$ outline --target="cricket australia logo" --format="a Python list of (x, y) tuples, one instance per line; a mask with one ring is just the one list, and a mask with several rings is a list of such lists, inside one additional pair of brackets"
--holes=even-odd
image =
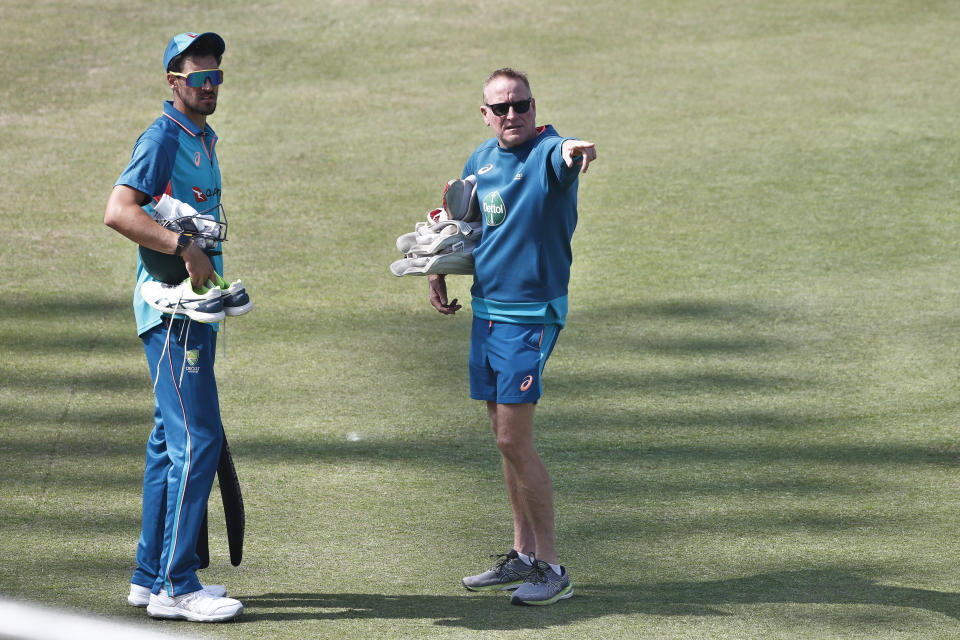
[(199, 360), (199, 349), (191, 349), (186, 351), (186, 361), (187, 365), (186, 370), (192, 373), (198, 373), (200, 368), (197, 364)]
[(487, 195), (482, 202), (482, 209), (485, 221), (488, 226), (497, 226), (503, 222), (507, 213), (506, 206), (497, 190)]

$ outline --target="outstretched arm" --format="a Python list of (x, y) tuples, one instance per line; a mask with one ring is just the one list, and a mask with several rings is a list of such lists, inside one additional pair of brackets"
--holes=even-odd
[(561, 155), (567, 167), (572, 168), (574, 163), (574, 159), (578, 157), (582, 157), (581, 173), (586, 173), (590, 163), (597, 158), (597, 154), (594, 143), (582, 140), (567, 140), (562, 143)]

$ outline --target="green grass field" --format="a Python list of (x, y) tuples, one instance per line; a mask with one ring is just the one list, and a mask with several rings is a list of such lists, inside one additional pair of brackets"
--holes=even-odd
[[(214, 638), (500, 637), (709, 639), (950, 638), (960, 636), (960, 452), (958, 448), (958, 130), (960, 4), (943, 0), (683, 0), (552, 2), (383, 1), (151, 3), (111, 0), (5, 0), (0, 6), (0, 582), (0, 596), (53, 605), (171, 632)], [(226, 276), (243, 279), (257, 306), (251, 315), (229, 321), (217, 358), (221, 403), (248, 510), (244, 564), (230, 568), (218, 499), (211, 500), (211, 566), (201, 578), (226, 585), (247, 607), (238, 622), (217, 627), (155, 622), (124, 604), (139, 527), (140, 476), (152, 409), (150, 381), (130, 308), (136, 250), (102, 223), (104, 204), (139, 134), (159, 113), (166, 91), (160, 57), (171, 34), (190, 29), (217, 30), (227, 43), (216, 128), (230, 233)], [(511, 543), (509, 512), (484, 408), (467, 397), (468, 309), (449, 319), (428, 306), (424, 279), (391, 276), (395, 239), (438, 203), (442, 186), (488, 133), (479, 116), (481, 81), (504, 64), (529, 72), (541, 122), (597, 143), (600, 158), (582, 181), (568, 325), (548, 366), (537, 425), (540, 448), (555, 481), (559, 550), (577, 596), (547, 609), (511, 607), (502, 595), (468, 594), (458, 583)], [(452, 295), (469, 300), (469, 278), (451, 277)]]

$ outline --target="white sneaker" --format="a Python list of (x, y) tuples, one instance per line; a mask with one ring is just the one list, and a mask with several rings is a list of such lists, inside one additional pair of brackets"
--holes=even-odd
[(210, 288), (220, 292), (224, 313), (228, 316), (237, 316), (242, 315), (252, 310), (253, 306), (241, 280), (229, 283), (215, 272), (213, 281), (209, 282)]
[[(146, 587), (131, 583), (130, 590), (127, 601), (130, 606), (142, 608), (147, 607), (150, 601), (151, 589)], [(222, 597), (226, 596), (227, 591), (225, 587), (220, 585), (205, 585), (202, 589), (214, 597)]]
[(243, 604), (239, 601), (231, 598), (211, 596), (206, 590), (201, 589), (181, 596), (169, 597), (163, 594), (151, 594), (147, 608), (147, 612), (151, 617), (169, 619), (184, 619), (195, 622), (220, 622), (233, 619), (243, 612)]
[(196, 321), (206, 323), (213, 323), (224, 319), (225, 315), (220, 288), (203, 288), (199, 293), (193, 290), (190, 279), (188, 278), (177, 285), (170, 285), (157, 281), (148, 281), (143, 283), (140, 288), (141, 297), (152, 307), (164, 313), (173, 314), (183, 314)]

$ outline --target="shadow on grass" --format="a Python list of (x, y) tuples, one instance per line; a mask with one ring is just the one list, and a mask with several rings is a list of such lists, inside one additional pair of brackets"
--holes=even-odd
[(132, 290), (125, 286), (116, 294), (92, 294), (75, 292), (54, 294), (53, 293), (41, 294), (34, 292), (28, 296), (21, 295), (8, 298), (9, 303), (0, 309), (0, 321), (16, 321), (35, 323), (46, 318), (98, 318), (118, 312), (129, 311), (132, 315)]
[[(96, 407), (78, 409), (71, 407), (69, 414), (69, 425), (74, 429), (64, 436), (82, 445), (89, 435), (81, 430), (86, 429), (99, 429), (105, 426), (123, 432), (138, 430), (138, 439), (145, 439), (153, 425), (153, 417), (151, 411), (152, 398), (147, 398), (147, 402), (139, 403), (141, 405), (123, 409)], [(64, 427), (63, 406), (40, 407), (32, 406), (11, 408), (0, 406), (0, 424), (6, 422), (10, 424), (27, 425), (34, 427)], [(26, 432), (0, 433), (0, 449), (7, 441), (22, 441), (22, 446), (29, 447), (37, 438), (36, 433)]]
[[(129, 335), (135, 336), (132, 308), (132, 298), (125, 293), (121, 296), (86, 295), (78, 292), (73, 294), (35, 296), (25, 299), (6, 300), (0, 311), (0, 326), (9, 331), (0, 331), (0, 346), (16, 350), (27, 347), (44, 351), (88, 351), (94, 342), (107, 348), (119, 348), (131, 342)], [(128, 331), (123, 334), (100, 335), (100, 327), (107, 319), (122, 318), (126, 313)]]
[(574, 375), (545, 374), (544, 387), (550, 392), (573, 395), (595, 392), (630, 392), (638, 394), (671, 394), (730, 393), (742, 391), (772, 393), (816, 387), (819, 382), (792, 376), (733, 373), (719, 370), (715, 371), (659, 374), (636, 371), (619, 371), (611, 373), (581, 373)]
[[(628, 445), (583, 441), (574, 446), (549, 445), (549, 464), (562, 465), (567, 470), (555, 479), (560, 492), (585, 495), (628, 496), (688, 494), (692, 492), (714, 496), (761, 492), (772, 494), (787, 492), (809, 495), (862, 495), (873, 488), (860, 482), (848, 483), (829, 475), (780, 478), (731, 476), (720, 484), (716, 477), (663, 477), (659, 469), (665, 465), (693, 466), (701, 464), (726, 465), (733, 469), (759, 469), (772, 463), (815, 465), (840, 463), (859, 468), (878, 468), (905, 465), (915, 465), (951, 468), (960, 465), (956, 451), (934, 444), (904, 445), (896, 442), (882, 445), (832, 444), (754, 444), (651, 446), (640, 442)], [(419, 441), (392, 439), (352, 442), (338, 440), (239, 436), (231, 440), (234, 457), (241, 471), (248, 460), (260, 465), (365, 463), (407, 469), (426, 467), (457, 473), (497, 469), (495, 456), (484, 436), (474, 440), (450, 441), (438, 438)], [(0, 454), (12, 464), (0, 470), (0, 481), (22, 481), (32, 477), (33, 470), (48, 465), (51, 458), (57, 462), (56, 483), (87, 487), (137, 485), (140, 476), (131, 476), (125, 483), (117, 465), (129, 456), (139, 466), (145, 435), (151, 426), (143, 421), (142, 431), (131, 428), (119, 429), (109, 447), (83, 439), (88, 431), (64, 432), (54, 441), (17, 433), (0, 435)], [(627, 469), (644, 464), (650, 469), (641, 474), (618, 475), (610, 470)], [(111, 455), (116, 461), (108, 469), (91, 462), (95, 457), (106, 461)], [(133, 422), (124, 412), (124, 420)]]
[[(42, 389), (65, 392), (72, 389), (85, 393), (104, 393), (137, 391), (143, 389), (146, 393), (151, 390), (151, 382), (146, 365), (142, 375), (130, 376), (104, 371), (89, 371), (81, 375), (65, 371), (50, 370), (27, 372), (10, 371), (0, 368), (0, 373), (3, 377), (5, 387), (12, 389), (22, 389), (30, 392)], [(64, 353), (70, 350), (65, 348)]]
[[(125, 392), (149, 385), (149, 374), (144, 366), (142, 377), (132, 377), (125, 373), (120, 375), (111, 367), (96, 363), (104, 369), (98, 370), (89, 366), (95, 353), (106, 354), (111, 362), (142, 350), (136, 335), (129, 298), (100, 297), (77, 294), (76, 296), (56, 295), (19, 300), (0, 306), (0, 350), (6, 356), (0, 360), (0, 379), (4, 388), (38, 391), (93, 393), (112, 392)], [(110, 323), (128, 309), (129, 318), (123, 332), (114, 331)], [(24, 422), (29, 416), (17, 417)]]
[[(610, 351), (682, 356), (776, 355), (796, 348), (793, 326), (806, 320), (795, 311), (749, 301), (698, 301), (677, 299), (671, 300), (617, 304), (595, 309), (572, 309), (568, 318), (567, 328), (561, 334), (560, 344), (573, 355), (584, 349), (598, 353)], [(383, 345), (384, 350), (401, 354), (405, 363), (413, 355), (423, 368), (429, 363), (441, 368), (449, 368), (452, 356), (466, 361), (470, 331), (469, 318), (440, 317), (431, 309), (420, 314), (391, 318), (391, 326), (396, 338)], [(317, 323), (317, 331), (324, 331), (324, 324), (316, 317), (304, 321)], [(425, 350), (419, 336), (429, 336), (431, 348)], [(762, 335), (756, 328), (764, 328)]]
[[(803, 462), (839, 462), (863, 464), (929, 464), (957, 466), (958, 455), (935, 444), (902, 445), (895, 443), (877, 445), (837, 444), (755, 444), (650, 446), (640, 443), (612, 446), (608, 443), (583, 441), (560, 451), (551, 451), (551, 458), (569, 457), (573, 460), (619, 462), (650, 460), (695, 463), (701, 462), (734, 463), (782, 461)], [(270, 437), (238, 437), (234, 455), (247, 456), (260, 461), (269, 460), (276, 463), (321, 461), (342, 462), (349, 461), (429, 463), (455, 467), (464, 463), (489, 464), (489, 456), (468, 442), (451, 442), (440, 438), (421, 441), (387, 439), (365, 442), (351, 442)]]
[(504, 594), (425, 595), (334, 594), (316, 593), (268, 593), (258, 596), (240, 596), (247, 609), (238, 624), (265, 621), (380, 619), (407, 620), (432, 620), (434, 625), (482, 631), (538, 630), (613, 615), (694, 616), (729, 616), (737, 614), (729, 607), (747, 605), (780, 604), (813, 605), (866, 605), (916, 609), (944, 615), (960, 620), (960, 594), (879, 584), (869, 579), (841, 570), (806, 570), (767, 573), (741, 578), (699, 582), (675, 582), (652, 584), (575, 585), (575, 596), (550, 607), (510, 607)]
[[(701, 582), (679, 582), (634, 586), (633, 597), (639, 612), (660, 615), (732, 615), (723, 606), (767, 604), (869, 605), (919, 609), (941, 614), (960, 620), (960, 594), (922, 589), (884, 585), (847, 571), (824, 569), (775, 572), (740, 578)], [(619, 587), (603, 586), (598, 589), (598, 596), (604, 599), (611, 598), (614, 603), (623, 601), (616, 593)]]
[(600, 321), (617, 322), (626, 320), (631, 322), (658, 319), (675, 321), (716, 322), (739, 322), (748, 317), (764, 321), (792, 318), (794, 312), (762, 302), (744, 299), (739, 301), (727, 299), (687, 299), (679, 297), (670, 299), (621, 302), (591, 308), (574, 305), (568, 315), (570, 322), (591, 324)]

